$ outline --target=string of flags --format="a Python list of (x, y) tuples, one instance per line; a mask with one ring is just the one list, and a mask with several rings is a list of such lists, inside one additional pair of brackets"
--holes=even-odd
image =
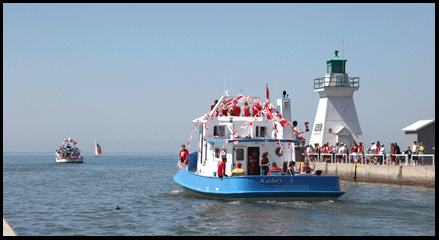
[[(231, 97), (227, 99), (223, 100), (223, 105), (216, 110), (210, 117), (212, 119), (217, 116), (224, 106), (230, 107), (232, 105), (236, 105), (238, 101), (241, 103), (246, 100), (250, 104), (263, 106), (259, 112), (265, 114), (267, 119), (271, 120), (273, 126), (280, 125), (283, 127), (288, 127), (291, 123), (283, 118), (283, 115), (279, 114), (273, 104), (269, 103), (269, 91), (267, 85), (266, 90), (266, 102), (262, 102), (259, 98), (255, 98), (241, 94), (236, 97), (238, 98)], [(194, 125), (192, 130), (195, 134), (197, 131), (197, 126), (200, 124), (204, 124), (204, 129), (209, 129), (207, 122), (209, 116), (209, 112), (198, 118), (193, 121)], [(233, 133), (233, 137), (239, 137), (238, 133), (240, 129), (248, 129), (248, 127), (252, 125), (254, 121), (258, 121), (258, 117), (252, 117)], [(193, 139), (191, 132), (187, 145), (189, 149), (191, 147), (190, 143)], [(305, 122), (306, 132), (310, 131), (308, 127), (309, 122)], [(299, 141), (305, 141), (307, 137), (301, 136)], [(228, 146), (228, 141), (229, 140), (225, 139), (223, 145), (224, 146)], [(233, 143), (238, 145), (238, 140), (234, 140)], [(302, 130), (298, 129), (298, 130), (292, 129), (296, 133)], [(279, 140), (278, 144), (282, 150), (281, 144)], [(279, 129), (275, 128), (277, 134)], [(206, 140), (206, 136), (204, 136), (204, 141)], [(291, 144), (289, 142), (288, 147), (289, 148)], [(223, 154), (223, 148), (221, 152)]]

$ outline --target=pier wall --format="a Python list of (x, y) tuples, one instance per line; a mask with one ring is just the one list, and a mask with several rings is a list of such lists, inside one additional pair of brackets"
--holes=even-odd
[[(394, 165), (376, 165), (354, 164), (323, 163), (322, 163), (315, 163), (316, 165), (315, 170), (322, 170), (322, 175), (337, 175), (343, 180), (354, 180), (355, 172), (355, 165), (357, 165), (356, 177), (356, 181), (367, 182), (375, 182), (399, 184), (410, 185), (418, 185), (430, 187), (435, 187), (435, 167), (431, 166), (416, 166)], [(313, 166), (312, 162), (310, 166)]]
[(3, 215), (3, 236), (17, 236), (17, 235), (10, 225), (9, 222), (6, 221)]

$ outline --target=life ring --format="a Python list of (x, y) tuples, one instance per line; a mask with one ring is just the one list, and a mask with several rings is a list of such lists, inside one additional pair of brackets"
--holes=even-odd
[(282, 156), (283, 154), (283, 150), (282, 152), (281, 148), (277, 148), (275, 151), (275, 154), (278, 156)]

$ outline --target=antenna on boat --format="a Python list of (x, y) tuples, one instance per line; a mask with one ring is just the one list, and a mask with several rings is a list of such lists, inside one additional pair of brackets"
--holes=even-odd
[(343, 59), (344, 57), (344, 38), (343, 40)]

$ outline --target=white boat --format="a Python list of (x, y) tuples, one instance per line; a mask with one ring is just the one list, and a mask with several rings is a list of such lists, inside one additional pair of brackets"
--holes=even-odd
[(95, 154), (91, 155), (91, 157), (98, 157), (98, 154), (101, 154), (102, 151), (100, 145), (96, 143), (96, 138), (95, 141)]
[[(209, 198), (230, 199), (259, 199), (310, 200), (335, 200), (345, 193), (341, 191), (338, 176), (324, 176), (319, 174), (323, 171), (316, 171), (317, 174), (307, 173), (301, 173), (300, 164), (296, 156), (300, 155), (296, 148), (304, 142), (304, 138), (293, 139), (293, 131), (291, 121), (290, 99), (285, 94), (277, 100), (277, 105), (270, 104), (267, 90), (267, 101), (262, 103), (259, 97), (253, 97), (241, 95), (235, 96), (229, 96), (227, 91), (210, 112), (194, 120), (194, 130), (198, 135), (198, 142), (197, 151), (189, 154), (188, 162), (185, 166), (179, 159), (177, 165), (179, 169), (173, 180), (183, 187), (184, 192)], [(249, 104), (257, 105), (261, 103), (263, 116), (243, 116), (239, 113), (237, 117), (226, 113), (218, 114), (221, 106), (232, 105), (245, 99)], [(263, 152), (268, 152), (269, 164), (276, 163), (278, 167), (282, 167), (284, 161), (291, 162), (297, 162), (294, 175), (282, 175), (281, 171), (274, 169), (270, 169), (270, 175), (264, 175), (267, 169), (259, 167), (259, 161)], [(224, 155), (227, 159), (225, 166), (225, 177), (218, 177), (218, 165)], [(238, 176), (234, 174), (230, 177), (232, 170), (236, 169), (238, 165), (245, 171), (244, 176)]]
[(80, 153), (83, 152), (76, 147), (76, 142), (71, 138), (69, 137), (64, 139), (64, 141), (60, 147), (60, 148), (56, 150), (56, 162), (59, 163), (83, 163), (83, 158)]

